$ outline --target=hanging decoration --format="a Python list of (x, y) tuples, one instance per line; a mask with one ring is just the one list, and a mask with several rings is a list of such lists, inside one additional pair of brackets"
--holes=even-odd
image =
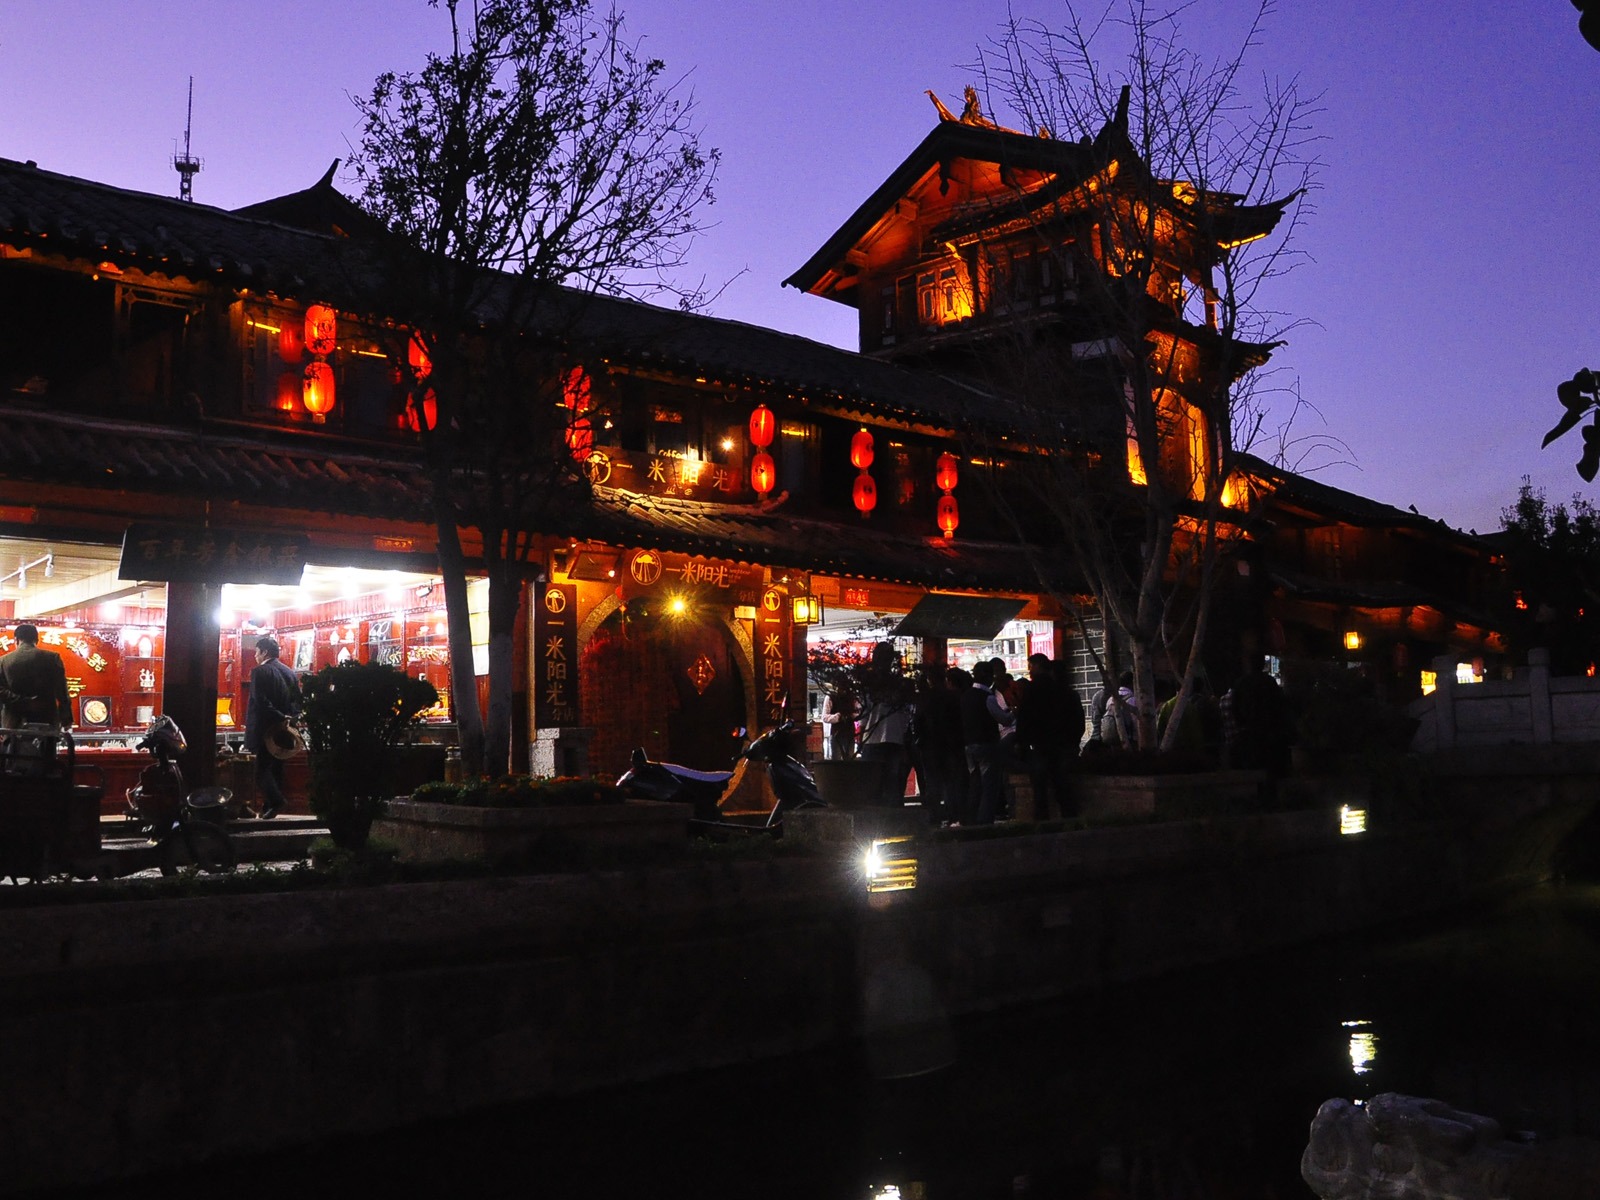
[(862, 516), (866, 516), (875, 508), (877, 497), (875, 481), (868, 472), (862, 471), (855, 479), (852, 490), (852, 499), (855, 506)]
[(334, 351), (337, 339), (337, 317), (334, 309), (326, 305), (317, 304), (307, 307), (304, 325), (304, 340), (306, 348), (314, 355), (325, 357)]
[(751, 486), (763, 500), (775, 487), (775, 463), (771, 456), (764, 449), (754, 455), (751, 462), (750, 475)]
[(851, 443), (850, 458), (851, 464), (859, 470), (866, 470), (872, 466), (874, 459), (874, 442), (872, 434), (863, 427), (853, 435)]
[(592, 404), (592, 382), (586, 371), (579, 365), (568, 372), (563, 382), (563, 403), (569, 414), (565, 441), (571, 457), (578, 462), (586, 461), (594, 446), (594, 431), (589, 415)]
[(285, 370), (279, 373), (274, 407), (281, 412), (292, 413), (302, 403), (303, 389), (303, 378), (301, 370)]
[(852, 437), (850, 452), (850, 463), (857, 468), (859, 473), (852, 486), (852, 499), (855, 507), (864, 518), (875, 508), (877, 498), (876, 485), (868, 470), (874, 460), (874, 449), (872, 433), (862, 427)]
[(425, 380), (431, 373), (432, 368), (431, 359), (419, 335), (414, 332), (408, 344), (408, 363), (415, 377), (419, 381)]
[(305, 346), (302, 327), (285, 320), (278, 330), (277, 341), (277, 350), (280, 360), (287, 364), (299, 364), (304, 356)]
[(772, 444), (776, 431), (776, 424), (774, 414), (766, 405), (761, 404), (752, 412), (749, 425), (749, 434), (751, 442), (760, 450), (764, 450)]
[(437, 397), (435, 391), (429, 387), (425, 393), (420, 404), (413, 398), (408, 399), (404, 419), (405, 426), (413, 432), (432, 431), (437, 425)]
[(946, 451), (937, 460), (935, 482), (942, 492), (937, 505), (936, 514), (937, 524), (945, 538), (951, 538), (959, 524), (958, 504), (953, 494), (959, 480), (959, 465), (956, 456)]
[(312, 416), (316, 423), (323, 423), (328, 412), (332, 411), (335, 401), (335, 382), (333, 369), (325, 362), (319, 359), (308, 364), (304, 372), (302, 388), (302, 401), (305, 408)]

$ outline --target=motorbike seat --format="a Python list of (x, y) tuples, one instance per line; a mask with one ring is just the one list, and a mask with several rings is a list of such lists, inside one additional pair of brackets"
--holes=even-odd
[(693, 769), (676, 764), (663, 762), (658, 765), (674, 775), (692, 781), (709, 784), (716, 783), (726, 783), (732, 776), (732, 771), (705, 771)]

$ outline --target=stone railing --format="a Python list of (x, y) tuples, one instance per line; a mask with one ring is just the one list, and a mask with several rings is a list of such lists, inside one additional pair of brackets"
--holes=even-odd
[(1421, 721), (1412, 743), (1413, 750), (1426, 753), (1460, 747), (1600, 743), (1600, 678), (1551, 676), (1548, 650), (1531, 650), (1528, 665), (1509, 680), (1465, 684), (1457, 683), (1455, 659), (1447, 657), (1436, 659), (1437, 690), (1408, 706), (1408, 712)]

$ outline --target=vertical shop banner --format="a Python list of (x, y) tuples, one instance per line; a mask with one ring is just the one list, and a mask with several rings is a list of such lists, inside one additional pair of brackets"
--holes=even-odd
[(577, 588), (571, 584), (547, 584), (539, 591), (535, 608), (535, 642), (536, 646), (534, 714), (536, 727), (547, 728), (575, 725), (579, 722), (577, 663)]
[(763, 591), (757, 608), (756, 627), (756, 654), (759, 696), (759, 715), (763, 729), (784, 721), (789, 698), (792, 669), (790, 649), (789, 607), (784, 593), (773, 587)]

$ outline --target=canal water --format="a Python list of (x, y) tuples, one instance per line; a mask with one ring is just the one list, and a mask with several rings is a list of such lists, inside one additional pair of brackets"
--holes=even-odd
[[(97, 1194), (124, 1197), (209, 1189), (232, 1198), (308, 1195), (775, 1198), (802, 1200), (982, 1200), (1012, 1197), (1077, 1200), (1310, 1197), (1297, 1171), (1309, 1123), (1322, 1100), (1392, 1091), (1435, 1097), (1542, 1136), (1600, 1133), (1600, 883), (1567, 881), (1439, 923), (1411, 925), (1107, 993), (960, 1021), (921, 1045), (873, 1045), (550, 1103), (530, 1104), (379, 1137), (292, 1151)], [(944, 1058), (948, 1066), (916, 1076), (883, 1076)]]

